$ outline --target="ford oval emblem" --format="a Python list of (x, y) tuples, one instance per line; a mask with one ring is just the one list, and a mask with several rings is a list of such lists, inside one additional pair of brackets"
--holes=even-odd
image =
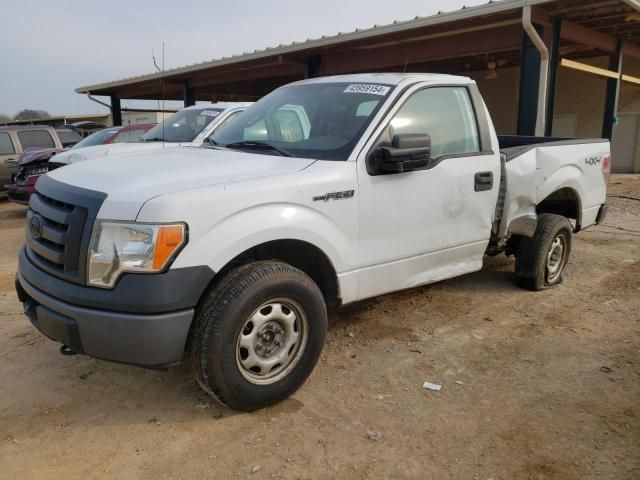
[(42, 235), (42, 223), (39, 217), (34, 215), (30, 220), (29, 224), (29, 228), (31, 233), (32, 238), (36, 239), (40, 239)]

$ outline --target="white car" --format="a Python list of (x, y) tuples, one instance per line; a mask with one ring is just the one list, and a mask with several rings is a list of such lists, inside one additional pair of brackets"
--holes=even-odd
[(140, 142), (130, 143), (117, 143), (100, 145), (72, 150), (56, 155), (55, 162), (56, 166), (64, 165), (95, 158), (150, 150), (160, 147), (172, 147), (187, 144), (198, 146), (202, 144), (214, 131), (227, 124), (252, 103), (245, 102), (220, 102), (209, 104), (200, 104), (182, 109), (151, 129), (142, 136)]
[(574, 234), (603, 220), (606, 210), (606, 185), (611, 159), (608, 141), (498, 137), (476, 84), (469, 78), (426, 74), (361, 74), (311, 79), (281, 87), (253, 105), (201, 147), (182, 147), (111, 157), (104, 161), (82, 162), (54, 171), (40, 180), (31, 199), (25, 248), (20, 253), (16, 287), (28, 317), (43, 334), (63, 344), (65, 353), (83, 353), (101, 359), (155, 368), (181, 362), (188, 346), (196, 379), (206, 391), (223, 403), (240, 410), (254, 410), (284, 399), (304, 383), (320, 356), (327, 328), (327, 309), (375, 296), (422, 285), (481, 270), (485, 254), (514, 254), (517, 283), (535, 291), (561, 284)]

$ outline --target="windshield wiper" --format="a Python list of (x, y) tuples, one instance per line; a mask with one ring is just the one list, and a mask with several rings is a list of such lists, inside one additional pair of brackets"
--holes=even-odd
[(244, 148), (253, 149), (268, 150), (276, 152), (282, 156), (288, 157), (292, 157), (292, 154), (285, 150), (270, 143), (262, 141), (242, 141), (224, 145), (224, 147), (232, 149), (240, 149)]
[(153, 142), (164, 141), (164, 139), (160, 137), (151, 137), (153, 138), (149, 138), (141, 139), (142, 142)]

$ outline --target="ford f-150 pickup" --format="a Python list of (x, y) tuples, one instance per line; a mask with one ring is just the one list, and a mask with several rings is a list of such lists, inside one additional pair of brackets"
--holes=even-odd
[(480, 270), (486, 255), (515, 254), (515, 280), (526, 289), (542, 290), (562, 283), (574, 234), (603, 220), (606, 210), (606, 185), (611, 161), (608, 141), (497, 136), (476, 84), (468, 78), (425, 74), (362, 74), (312, 79), (281, 87), (254, 104), (198, 147), (175, 147), (80, 162), (42, 177), (30, 202), (25, 246), (20, 254), (15, 286), (28, 318), (43, 334), (63, 344), (62, 351), (151, 368), (167, 367), (189, 356), (198, 383), (212, 396), (232, 408), (251, 411), (279, 401), (292, 394), (312, 372), (324, 345), (328, 309), (386, 293), (423, 285)]

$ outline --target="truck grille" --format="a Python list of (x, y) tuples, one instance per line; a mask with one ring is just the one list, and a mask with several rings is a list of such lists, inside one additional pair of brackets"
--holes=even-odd
[(27, 214), (26, 245), (29, 258), (35, 265), (51, 274), (72, 282), (84, 284), (87, 249), (94, 221), (99, 207), (106, 196), (102, 193), (63, 184), (43, 175), (38, 181), (34, 192), (31, 197)]

